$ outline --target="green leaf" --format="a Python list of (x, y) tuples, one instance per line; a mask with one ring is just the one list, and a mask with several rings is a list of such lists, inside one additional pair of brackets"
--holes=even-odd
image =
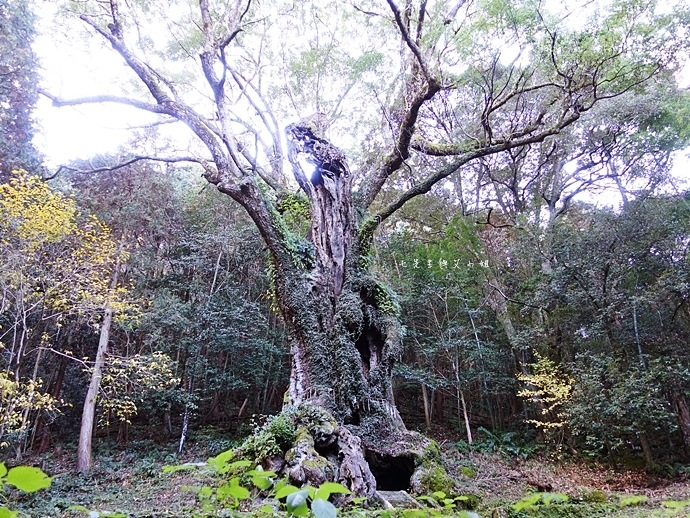
[(286, 506), (288, 511), (294, 514), (294, 510), (302, 505), (306, 503), (307, 498), (309, 495), (309, 491), (305, 489), (288, 494), (286, 500)]
[(4, 463), (0, 463), (0, 478), (5, 476), (7, 473), (7, 469)]
[(425, 511), (419, 510), (415, 510), (405, 509), (402, 514), (403, 518), (426, 518), (427, 515)]
[(336, 518), (337, 512), (335, 506), (331, 503), (326, 500), (320, 498), (316, 498), (311, 505), (311, 509), (316, 518)]
[(247, 472), (246, 474), (252, 477), (255, 476), (268, 477), (272, 477), (276, 476), (276, 473), (272, 471), (266, 471), (259, 469), (255, 469)]
[(457, 518), (480, 518), (479, 514), (472, 512), (464, 511), (457, 514)]
[(569, 499), (568, 495), (564, 494), (554, 493), (544, 493), (542, 496), (542, 501), (548, 505), (552, 503), (560, 503), (567, 502)]
[(249, 498), (250, 492), (245, 488), (239, 485), (228, 483), (221, 486), (217, 489), (217, 496), (220, 498), (224, 498), (231, 497), (237, 500), (243, 500)]
[(14, 518), (18, 515), (18, 511), (12, 511), (4, 507), (0, 507), (0, 518)]
[(263, 476), (254, 476), (251, 480), (254, 485), (259, 489), (266, 490), (272, 487), (273, 483), (270, 478)]
[(309, 513), (309, 509), (306, 502), (291, 511), (291, 514), (295, 516), (305, 516)]
[(445, 499), (447, 495), (442, 491), (436, 491), (432, 493), (432, 496), (440, 500)]
[(314, 499), (321, 498), (327, 501), (331, 494), (351, 494), (351, 491), (343, 485), (339, 483), (330, 482), (326, 482), (321, 484), (313, 497)]
[(231, 449), (221, 453), (215, 457), (209, 458), (207, 462), (216, 469), (219, 470), (227, 464), (227, 462), (231, 460), (234, 456), (234, 451)]
[(40, 489), (45, 488), (50, 486), (51, 480), (44, 472), (37, 468), (26, 466), (19, 466), (9, 470), (7, 477), (6, 483), (26, 492), (34, 492)]
[(276, 499), (280, 499), (298, 491), (300, 489), (292, 485), (287, 485), (278, 490), (275, 496)]
[(512, 508), (517, 511), (519, 511), (525, 508), (533, 505), (540, 501), (542, 494), (538, 493), (524, 498), (512, 505)]

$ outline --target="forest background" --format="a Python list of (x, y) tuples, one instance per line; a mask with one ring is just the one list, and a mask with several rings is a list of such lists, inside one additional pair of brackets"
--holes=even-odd
[[(649, 53), (654, 67), (644, 78), (605, 77), (623, 83), (553, 135), (474, 159), (384, 219), (374, 235), (366, 267), (386, 288), (404, 329), (400, 360), (393, 368), (392, 396), (406, 428), (420, 430), (464, 452), (479, 448), (505, 451), (520, 458), (532, 455), (586, 459), (672, 476), (685, 471), (690, 455), (690, 271), (690, 196), (671, 173), (674, 157), (690, 143), (690, 102), (674, 75), (687, 55), (683, 43), (688, 14), (679, 7), (653, 17), (654, 5), (613, 4), (612, 13), (626, 9), (677, 32)], [(31, 115), (39, 95), (41, 66), (30, 46), (36, 32), (36, 6), (19, 0), (1, 2), (0, 151), (0, 254), (2, 258), (0, 318), (2, 349), (0, 440), (5, 453), (19, 460), (77, 446), (91, 393), (95, 442), (120, 447), (143, 441), (182, 454), (186, 443), (219, 442), (218, 450), (239, 443), (265, 416), (281, 412), (290, 380), (290, 346), (276, 290), (270, 250), (244, 208), (208, 184), (208, 166), (192, 146), (188, 156), (170, 158), (178, 145), (158, 122), (144, 125), (122, 149), (48, 169), (32, 141), (37, 130)], [(354, 27), (348, 20), (384, 20), (395, 30), (394, 13), (373, 4), (305, 5), (285, 17), (305, 24), (310, 50), (277, 56), (293, 106), (274, 106), (300, 120), (316, 110), (330, 116), (330, 138), (354, 165), (371, 163), (395, 120), (396, 95), (415, 83), (404, 76), (424, 75), (423, 64), (402, 66), (400, 85), (376, 78), (391, 56), (368, 49), (356, 57), (346, 55), (337, 40)], [(464, 114), (474, 100), (443, 93), (421, 109), (417, 136), (447, 138), (438, 148), (417, 139), (377, 201), (382, 208), (415, 183), (415, 171), (436, 168), (465, 127)], [(508, 61), (498, 58), (516, 39), (485, 41), (492, 68), (452, 70), (483, 97), (509, 86), (512, 74), (528, 68), (521, 52)], [(532, 3), (477, 3), (475, 34), (499, 29), (509, 36), (543, 22), (531, 16)], [(293, 234), (309, 238), (310, 204), (295, 185), (272, 201)], [(565, 34), (585, 46), (587, 34), (597, 41), (588, 52), (621, 43), (609, 18), (606, 31)], [(366, 91), (380, 95), (380, 109), (349, 120), (347, 107)], [(409, 3), (407, 24), (423, 26), (426, 3)], [(617, 207), (603, 207), (593, 202), (605, 191), (621, 199)], [(533, 100), (510, 112), (539, 120)], [(249, 129), (237, 142), (276, 137)], [(260, 89), (256, 90), (257, 113), (269, 113)], [(398, 35), (394, 45), (414, 55), (414, 48)], [(339, 22), (325, 23), (319, 17), (328, 7)], [(329, 81), (336, 85), (313, 92), (308, 86)], [(238, 74), (237, 87), (249, 89), (250, 81)], [(338, 136), (367, 131), (366, 140)], [(434, 16), (454, 9), (439, 2)], [(593, 56), (558, 56), (573, 63)], [(56, 106), (69, 103), (46, 90)], [(654, 38), (641, 35), (644, 46), (658, 43)]]

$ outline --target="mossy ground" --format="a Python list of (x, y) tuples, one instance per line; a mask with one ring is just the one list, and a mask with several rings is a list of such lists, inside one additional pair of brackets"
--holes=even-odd
[[(677, 513), (663, 513), (662, 501), (690, 499), (690, 477), (687, 473), (673, 478), (653, 477), (641, 471), (617, 471), (599, 466), (568, 462), (552, 462), (537, 458), (525, 461), (494, 454), (464, 453), (446, 445), (441, 447), (441, 456), (450, 476), (457, 482), (455, 490), (458, 494), (477, 495), (480, 499), (476, 511), (480, 517), (515, 518), (583, 518), (601, 516), (620, 518), (639, 518), (651, 516), (690, 516), (690, 506)], [(178, 458), (174, 453), (177, 444), (159, 445), (149, 441), (136, 442), (121, 450), (108, 443), (101, 443), (96, 452), (94, 470), (86, 475), (73, 472), (76, 455), (74, 448), (63, 447), (57, 452), (24, 459), (23, 464), (43, 465), (44, 470), (54, 478), (51, 488), (29, 495), (13, 491), (7, 492), (8, 505), (34, 518), (82, 516), (88, 515), (69, 510), (70, 506), (81, 505), (91, 510), (103, 512), (121, 512), (129, 517), (181, 517), (192, 516), (201, 512), (195, 493), (182, 489), (186, 486), (213, 486), (219, 482), (214, 475), (205, 470), (196, 470), (162, 473), (163, 465), (190, 462), (202, 462), (230, 446), (229, 442), (221, 437), (200, 437)], [(518, 512), (511, 509), (512, 504), (535, 490), (535, 483), (549, 485), (553, 493), (563, 493), (570, 496), (568, 503), (534, 507)], [(369, 510), (353, 510), (344, 516), (399, 516), (400, 512), (391, 513)], [(645, 495), (648, 500), (635, 506), (620, 507), (621, 498), (632, 495)]]

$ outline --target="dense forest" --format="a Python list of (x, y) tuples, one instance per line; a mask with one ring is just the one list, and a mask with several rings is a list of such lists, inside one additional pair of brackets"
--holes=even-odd
[[(64, 98), (41, 81), (41, 62), (32, 49), (41, 5), (25, 0), (0, 0), (0, 450), (7, 466), (35, 465), (55, 477), (50, 498), (8, 492), (8, 506), (36, 516), (60, 516), (100, 508), (96, 500), (76, 500), (67, 479), (89, 486), (116, 456), (128, 456), (117, 472), (157, 451), (154, 476), (202, 476), (194, 505), (161, 516), (223, 516), (241, 513), (335, 516), (335, 505), (359, 516), (393, 516), (388, 493), (405, 489), (422, 498), (400, 516), (454, 514), (468, 516), (635, 516), (610, 507), (645, 504), (617, 499), (598, 489), (576, 495), (539, 472), (525, 475), (527, 463), (592, 467), (682, 487), (666, 499), (668, 516), (690, 512), (690, 427), (690, 199), (683, 156), (690, 144), (690, 94), (677, 75), (688, 55), (690, 10), (681, 2), (668, 9), (649, 1), (585, 2), (572, 12), (530, 1), (192, 2), (76, 2), (61, 4), (55, 18), (85, 45), (107, 45), (127, 70), (120, 86), (86, 97)], [(36, 147), (35, 107), (39, 94), (51, 100), (55, 110), (101, 103), (134, 106), (156, 117), (116, 151), (53, 166)], [(466, 485), (490, 465), (505, 466), (495, 479), (520, 478), (537, 496), (502, 509), (507, 500), (476, 508), (494, 490)], [(197, 138), (183, 148), (168, 125)], [(3, 467), (0, 480), (23, 490), (21, 482)]]

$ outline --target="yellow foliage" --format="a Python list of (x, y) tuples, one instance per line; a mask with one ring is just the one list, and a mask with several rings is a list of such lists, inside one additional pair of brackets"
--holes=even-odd
[[(56, 411), (59, 402), (50, 395), (40, 393), (41, 379), (35, 382), (31, 380), (25, 382), (12, 380), (6, 372), (0, 372), (0, 441), (10, 434), (22, 433), (27, 429), (29, 421), (23, 417), (25, 412), (38, 410), (49, 411)], [(1, 442), (0, 446), (6, 446), (8, 442)]]
[(538, 420), (528, 420), (527, 422), (533, 424), (544, 432), (555, 429), (561, 429), (567, 424), (564, 406), (571, 398), (573, 379), (560, 369), (555, 363), (535, 352), (536, 362), (530, 365), (533, 374), (518, 374), (517, 378), (528, 386), (528, 387), (518, 392), (518, 396), (536, 402), (540, 403), (542, 419)]
[[(74, 201), (51, 190), (42, 180), (23, 171), (18, 171), (8, 184), (0, 185), (0, 212), (3, 216), (0, 220), (0, 232), (3, 237), (2, 243), (8, 245), (19, 242), (23, 249), (34, 249), (42, 245), (56, 242), (75, 231), (77, 211)], [(16, 242), (12, 237), (18, 238)]]
[(4, 289), (17, 293), (15, 299), (24, 301), (30, 306), (42, 305), (54, 313), (98, 311), (103, 308), (110, 297), (111, 306), (124, 298), (126, 290), (118, 288), (112, 293), (109, 286), (113, 268), (119, 253), (121, 261), (127, 257), (120, 253), (108, 227), (93, 216), (84, 217), (80, 214), (73, 199), (53, 190), (43, 180), (19, 170), (8, 184), (0, 185), (0, 259), (4, 266), (0, 279)]
[(168, 356), (161, 352), (154, 352), (150, 355), (137, 355), (127, 358), (110, 358), (103, 370), (98, 400), (99, 406), (102, 414), (101, 422), (107, 426), (112, 418), (129, 423), (131, 418), (137, 414), (138, 410), (136, 402), (141, 401), (146, 397), (172, 389), (180, 383), (179, 378), (174, 378), (173, 362)]

